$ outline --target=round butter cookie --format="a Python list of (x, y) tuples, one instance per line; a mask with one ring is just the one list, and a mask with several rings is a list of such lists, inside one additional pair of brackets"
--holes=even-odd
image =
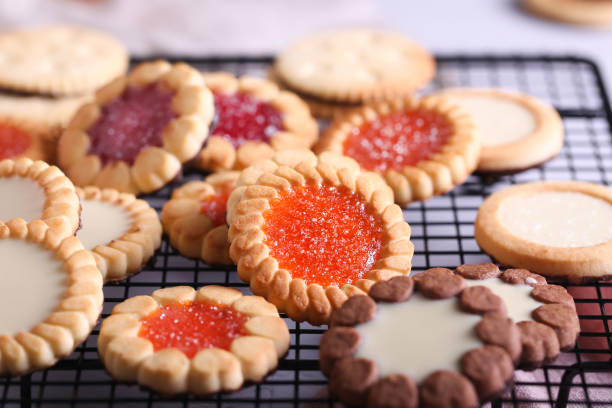
[(612, 1), (608, 0), (522, 0), (521, 2), (524, 8), (532, 13), (548, 19), (555, 20), (567, 23), (597, 26), (607, 26), (612, 24)]
[(93, 96), (89, 94), (81, 96), (74, 96), (57, 98), (46, 96), (4, 93), (0, 92), (0, 117), (6, 117), (20, 121), (31, 121), (45, 125), (58, 131), (52, 134), (54, 140), (61, 133), (60, 129), (66, 126), (79, 108), (84, 104), (92, 100)]
[(259, 296), (245, 296), (236, 289), (217, 286), (205, 286), (196, 291), (192, 287), (181, 286), (156, 290), (151, 296), (138, 296), (130, 298), (114, 307), (111, 315), (103, 321), (98, 339), (98, 353), (107, 370), (116, 381), (136, 382), (163, 394), (175, 394), (190, 393), (201, 395), (238, 390), (246, 382), (260, 382), (278, 365), (278, 359), (285, 355), (289, 348), (290, 337), (287, 325), (279, 316), (275, 307)]

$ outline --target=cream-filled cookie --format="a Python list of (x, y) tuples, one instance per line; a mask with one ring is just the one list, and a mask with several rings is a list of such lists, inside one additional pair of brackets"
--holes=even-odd
[(578, 282), (609, 277), (612, 264), (612, 189), (591, 183), (573, 181), (560, 182), (535, 182), (513, 186), (495, 193), (486, 199), (480, 207), (475, 224), (475, 237), (481, 249), (502, 264), (528, 269), (546, 276)]
[(279, 359), (288, 351), (290, 338), (288, 327), (279, 316), (275, 306), (258, 296), (245, 296), (236, 289), (217, 286), (205, 286), (196, 291), (192, 287), (181, 286), (156, 290), (151, 296), (138, 296), (130, 298), (114, 307), (112, 314), (103, 321), (98, 339), (98, 350), (101, 359), (109, 373), (118, 381), (136, 382), (164, 394), (191, 393), (205, 395), (223, 391), (236, 391), (247, 381), (261, 382), (269, 372), (275, 369)]
[(145, 264), (152, 256), (161, 243), (162, 228), (156, 212), (146, 201), (137, 199), (133, 194), (123, 193), (113, 189), (105, 189), (101, 190), (96, 187), (88, 186), (83, 189), (77, 188), (82, 208), (81, 217), (81, 227), (76, 234), (86, 249), (92, 251), (97, 264), (106, 282), (121, 280), (140, 271)]

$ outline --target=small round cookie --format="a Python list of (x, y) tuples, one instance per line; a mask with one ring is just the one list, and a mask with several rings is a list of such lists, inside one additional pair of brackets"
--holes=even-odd
[(502, 264), (520, 268), (525, 268), (548, 277), (576, 282), (611, 278), (612, 258), (612, 189), (596, 184), (574, 181), (547, 181), (516, 185), (494, 193), (484, 201), (478, 212), (474, 228), (475, 239), (483, 251)]
[(23, 157), (15, 160), (7, 159), (0, 161), (0, 197), (5, 198), (0, 201), (0, 221), (5, 222), (19, 218), (28, 222), (40, 219), (48, 225), (60, 236), (64, 237), (74, 235), (80, 224), (80, 202), (73, 185), (60, 169), (41, 161), (33, 161), (28, 158)]
[(556, 156), (562, 148), (564, 134), (562, 121), (557, 111), (551, 106), (542, 102), (527, 94), (495, 89), (458, 88), (445, 90), (435, 93), (449, 99), (451, 103), (459, 106), (472, 115), (481, 141), (482, 148), (477, 172), (504, 174), (517, 172), (540, 165)]
[(286, 151), (271, 160), (258, 164), (244, 171), (228, 202), (230, 256), (237, 265), (238, 273), (242, 280), (249, 282), (252, 291), (265, 297), (295, 321), (306, 321), (316, 325), (327, 323), (332, 311), (337, 308), (350, 296), (366, 293), (374, 282), (410, 272), (413, 246), (410, 240), (410, 226), (404, 221), (401, 209), (393, 203), (393, 194), (382, 178), (375, 173), (362, 171), (353, 159), (327, 152), (317, 157), (311, 153)]
[(22, 375), (32, 371), (45, 369), (72, 353), (75, 348), (85, 340), (94, 327), (101, 312), (103, 303), (102, 278), (90, 253), (83, 248), (79, 240), (73, 236), (63, 238), (39, 219), (28, 223), (21, 219), (14, 219), (6, 223), (0, 222), (0, 256), (3, 270), (0, 287), (0, 376)]
[(524, 8), (530, 12), (545, 18), (559, 21), (567, 23), (597, 26), (607, 26), (612, 24), (612, 1), (608, 0), (522, 0), (521, 2)]
[(33, 93), (58, 95), (81, 94), (92, 91), (126, 71), (128, 64), (127, 50), (117, 40), (99, 31), (68, 25), (57, 25), (3, 32), (0, 36), (0, 88)]
[[(81, 96), (75, 96), (58, 98), (35, 95), (12, 94), (0, 92), (0, 117), (8, 117), (16, 120), (31, 121), (49, 126), (50, 128), (59, 129), (65, 127), (78, 109), (84, 104), (92, 100), (93, 96), (89, 94)], [(54, 139), (62, 132), (52, 134)]]
[[(372, 407), (391, 406), (414, 407), (474, 407), (499, 395), (512, 381), (515, 360), (521, 351), (519, 331), (515, 323), (503, 313), (468, 313), (459, 308), (459, 292), (439, 298), (427, 297), (422, 291), (422, 286), (405, 275), (374, 284), (368, 296), (354, 296), (332, 314), (330, 329), (322, 335), (320, 346), (320, 368), (329, 379), (330, 390), (346, 404)], [(424, 276), (431, 286), (444, 285), (446, 276), (429, 270), (415, 276)], [(461, 288), (463, 279), (457, 275), (456, 287)]]
[(80, 186), (95, 185), (101, 188), (111, 188), (135, 194), (152, 192), (162, 187), (175, 178), (181, 170), (181, 164), (195, 158), (208, 134), (208, 129), (214, 115), (213, 97), (198, 71), (183, 63), (172, 64), (159, 60), (140, 64), (128, 75), (119, 77), (97, 91), (94, 102), (86, 104), (79, 109), (60, 138), (58, 145), (58, 162), (75, 184)]
[(105, 282), (122, 280), (140, 271), (161, 244), (162, 228), (157, 213), (146, 201), (138, 199), (133, 195), (128, 193), (121, 193), (113, 189), (102, 189), (92, 186), (76, 189), (81, 203), (81, 227), (76, 234), (86, 249), (91, 251), (101, 272)]
[(271, 157), (276, 150), (310, 148), (316, 141), (318, 134), (318, 127), (307, 106), (293, 93), (279, 90), (275, 84), (264, 79), (245, 76), (237, 78), (231, 74), (223, 72), (202, 73), (207, 85), (214, 94), (217, 117), (215, 126), (196, 162), (197, 166), (205, 170), (217, 171), (221, 170), (242, 169), (257, 161)]
[(294, 44), (280, 54), (274, 65), (275, 75), (292, 90), (324, 101), (347, 102), (362, 102), (392, 97), (409, 95), (432, 79), (435, 72), (435, 62), (432, 56), (419, 45), (408, 38), (396, 33), (365, 29), (354, 29), (317, 34), (303, 39)]
[(236, 289), (217, 286), (204, 286), (197, 291), (187, 285), (156, 290), (151, 296), (134, 296), (115, 306), (110, 316), (103, 321), (98, 339), (98, 353), (107, 370), (116, 381), (136, 382), (163, 394), (175, 394), (190, 393), (201, 395), (238, 390), (246, 382), (260, 382), (278, 365), (278, 360), (288, 351), (290, 340), (288, 326), (279, 316), (275, 307), (259, 296), (245, 296)]
[(0, 160), (7, 159), (15, 159), (21, 157), (26, 157), (35, 160), (41, 160), (50, 163), (55, 155), (52, 146), (51, 140), (57, 131), (45, 125), (32, 121), (16, 119), (0, 116)]
[(460, 108), (448, 103), (444, 98), (437, 96), (430, 96), (419, 100), (409, 97), (363, 107), (335, 120), (323, 135), (315, 151), (332, 151), (354, 158), (364, 169), (382, 174), (395, 193), (395, 202), (403, 206), (415, 201), (421, 201), (446, 192), (464, 181), (476, 168), (480, 152), (480, 143), (471, 116)]
[(169, 236), (171, 244), (183, 255), (190, 258), (200, 258), (209, 264), (231, 265), (232, 261), (229, 256), (228, 229), (226, 222), (226, 211), (228, 199), (239, 176), (239, 172), (229, 171), (211, 174), (203, 181), (191, 181), (173, 191), (171, 199), (163, 205), (161, 218), (165, 233)]

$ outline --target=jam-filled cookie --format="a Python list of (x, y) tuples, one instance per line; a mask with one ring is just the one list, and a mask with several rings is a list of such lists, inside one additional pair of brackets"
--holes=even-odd
[(216, 112), (217, 116), (215, 126), (198, 158), (197, 165), (206, 170), (216, 171), (220, 170), (243, 169), (258, 160), (269, 158), (278, 150), (309, 148), (315, 143), (318, 133), (317, 123), (311, 115), (306, 104), (294, 94), (287, 91), (281, 91), (274, 83), (260, 78), (248, 77), (237, 78), (226, 72), (203, 73), (206, 84), (214, 93)]
[(356, 160), (364, 169), (381, 173), (394, 192), (396, 202), (402, 206), (414, 201), (424, 200), (446, 192), (464, 181), (476, 168), (480, 152), (480, 144), (471, 116), (460, 108), (448, 103), (441, 97), (432, 96), (419, 100), (408, 98), (395, 100), (361, 108), (335, 120), (325, 133), (317, 147), (317, 151), (331, 151), (343, 154)]
[(6, 222), (10, 220), (20, 218), (27, 222), (41, 219), (61, 236), (74, 235), (79, 225), (80, 205), (78, 196), (73, 185), (60, 169), (41, 161), (33, 161), (27, 158), (19, 158), (15, 160), (7, 159), (0, 161), (0, 221)]
[(162, 187), (177, 176), (181, 169), (181, 164), (195, 158), (208, 134), (208, 130), (214, 114), (213, 96), (198, 71), (183, 63), (171, 64), (165, 61), (155, 61), (140, 64), (128, 75), (116, 79), (97, 91), (94, 102), (86, 104), (77, 112), (60, 138), (58, 148), (58, 161), (69, 177), (79, 186), (95, 185), (101, 188), (114, 188), (120, 191), (134, 194), (152, 192)]
[(229, 196), (235, 185), (240, 173), (229, 171), (212, 174), (203, 181), (191, 181), (173, 191), (171, 199), (163, 206), (161, 216), (164, 231), (168, 234), (172, 245), (183, 255), (192, 258), (200, 258), (210, 264), (219, 264), (232, 265), (229, 255), (228, 228), (226, 222), (226, 209)]
[(223, 391), (236, 391), (247, 381), (261, 382), (266, 375), (276, 368), (279, 359), (288, 351), (290, 338), (286, 323), (280, 318), (275, 307), (259, 296), (245, 296), (236, 289), (217, 286), (205, 286), (196, 291), (192, 287), (181, 286), (156, 290), (151, 296), (138, 296), (130, 298), (114, 307), (112, 314), (103, 321), (98, 339), (98, 350), (101, 359), (109, 373), (118, 381), (136, 382), (164, 394), (191, 393), (205, 395)]
[(574, 181), (547, 181), (516, 185), (494, 193), (485, 200), (479, 209), (474, 228), (475, 239), (483, 251), (502, 264), (525, 269), (553, 278), (566, 279), (575, 282), (611, 277), (612, 259), (612, 189), (596, 184)]
[(58, 132), (48, 126), (31, 121), (0, 117), (0, 160), (7, 159), (16, 159), (20, 157), (26, 157), (35, 160), (41, 160), (50, 163), (54, 160), (55, 154), (51, 140)]
[(0, 222), (0, 257), (2, 261), (2, 276), (0, 280), (0, 375), (22, 375), (29, 372), (50, 367), (60, 359), (69, 355), (91, 332), (101, 312), (103, 299), (102, 278), (90, 253), (84, 249), (79, 240), (73, 236), (63, 238), (39, 219), (27, 223), (22, 219), (14, 219), (6, 223)]
[(232, 193), (228, 202), (230, 256), (237, 265), (239, 277), (249, 283), (254, 293), (262, 295), (296, 321), (307, 321), (313, 324), (327, 323), (332, 311), (340, 306), (349, 296), (366, 293), (374, 282), (410, 272), (413, 246), (410, 240), (410, 226), (404, 221), (401, 209), (393, 203), (393, 193), (377, 173), (362, 171), (355, 160), (328, 152), (316, 157), (310, 152), (287, 151), (266, 162), (259, 163), (243, 172), (237, 188)]
[(81, 226), (76, 235), (81, 241), (84, 247), (92, 252), (98, 266), (106, 282), (121, 280), (140, 271), (145, 264), (152, 256), (161, 243), (162, 228), (157, 213), (146, 201), (137, 199), (134, 195), (127, 193), (121, 193), (113, 189), (102, 189), (92, 186), (88, 186), (83, 189), (77, 188), (82, 208), (81, 215)]

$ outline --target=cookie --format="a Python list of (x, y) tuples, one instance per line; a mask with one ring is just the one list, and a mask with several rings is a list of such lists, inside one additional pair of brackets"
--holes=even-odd
[(474, 228), (475, 239), (483, 251), (502, 264), (526, 269), (551, 278), (578, 282), (608, 278), (612, 267), (612, 189), (596, 184), (574, 181), (547, 181), (516, 185), (494, 193), (485, 200), (478, 211)]
[(403, 36), (395, 33), (364, 29), (355, 29), (317, 34), (303, 39), (292, 45), (278, 56), (274, 66), (274, 72), (289, 89), (311, 97), (327, 101), (346, 103), (362, 102), (409, 95), (432, 79), (435, 72), (435, 62), (432, 56), (418, 44)]
[(102, 288), (102, 278), (90, 253), (83, 248), (79, 240), (73, 236), (63, 238), (39, 219), (27, 223), (22, 219), (14, 219), (5, 223), (0, 221), (0, 254), (3, 264), (2, 283), (0, 287), (0, 359), (0, 376), (15, 376), (50, 367), (60, 359), (71, 354), (75, 348), (82, 343), (93, 329), (102, 310), (103, 295)]
[(150, 260), (161, 243), (162, 227), (156, 212), (146, 201), (137, 199), (133, 194), (121, 193), (113, 189), (100, 189), (93, 186), (89, 186), (82, 189), (76, 189), (81, 205), (81, 227), (76, 234), (86, 249), (91, 251), (101, 272), (105, 282), (122, 280), (140, 271), (145, 264)]
[(27, 158), (19, 158), (15, 160), (7, 159), (0, 161), (0, 198), (0, 221), (6, 223), (14, 219), (22, 219), (28, 222), (41, 219), (60, 237), (74, 235), (79, 226), (80, 220), (80, 202), (73, 185), (60, 169), (41, 161), (33, 161)]
[(136, 382), (162, 394), (174, 394), (191, 393), (199, 395), (206, 395), (222, 391), (236, 391), (247, 381), (260, 383), (277, 365), (278, 359), (288, 351), (290, 338), (286, 323), (280, 318), (275, 307), (259, 296), (245, 296), (236, 289), (217, 286), (205, 286), (196, 291), (192, 287), (181, 286), (156, 290), (151, 296), (137, 296), (130, 298), (115, 306), (110, 316), (103, 321), (98, 339), (98, 350), (100, 358), (107, 370), (116, 381)]
[(191, 181), (173, 191), (171, 199), (162, 208), (161, 217), (165, 233), (169, 236), (171, 244), (183, 255), (190, 258), (200, 258), (209, 264), (215, 264), (232, 265), (229, 255), (228, 230), (226, 222), (226, 207), (229, 196), (239, 176), (239, 172), (228, 172), (213, 173), (203, 181)]
[(0, 36), (0, 88), (32, 93), (55, 95), (72, 95), (90, 92), (126, 71), (128, 64), (127, 50), (115, 39), (99, 31), (68, 25), (57, 25), (3, 32)]
[(316, 325), (327, 323), (333, 310), (338, 308), (349, 296), (366, 293), (374, 282), (410, 272), (413, 246), (410, 240), (410, 226), (404, 221), (401, 209), (393, 203), (392, 191), (376, 173), (362, 171), (354, 160), (328, 152), (316, 157), (310, 152), (284, 151), (273, 160), (261, 162), (243, 172), (228, 201), (230, 257), (236, 263), (239, 277), (250, 284), (252, 292), (263, 296), (296, 321), (306, 321)]
[[(468, 313), (459, 308), (459, 294), (436, 298), (425, 296), (420, 289), (424, 286), (406, 276), (399, 276), (387, 281), (374, 284), (369, 295), (354, 296), (333, 313), (331, 328), (322, 335), (320, 346), (320, 366), (324, 374), (329, 377), (329, 388), (347, 405), (372, 406), (391, 406), (424, 407), (473, 407), (497, 396), (511, 383), (514, 370), (514, 360), (520, 353), (521, 347), (519, 330), (515, 323), (503, 313)], [(409, 296), (377, 298), (372, 296), (382, 284), (388, 287), (401, 286), (395, 290), (398, 294), (407, 286), (414, 285), (414, 292)], [(444, 276), (430, 270), (414, 276), (424, 275), (433, 287), (444, 282)], [(355, 315), (356, 319), (339, 319), (337, 315)], [(365, 309), (373, 309), (373, 313), (361, 313)]]
[(204, 80), (214, 94), (217, 117), (215, 127), (196, 161), (196, 165), (202, 169), (215, 171), (245, 168), (257, 161), (271, 157), (276, 150), (310, 148), (318, 137), (318, 126), (305, 103), (293, 93), (279, 90), (275, 84), (263, 79), (245, 76), (237, 78), (231, 74), (223, 72), (215, 73), (203, 73)]
[(599, 26), (606, 26), (612, 24), (612, 4), (607, 0), (521, 0), (522, 6), (531, 13), (552, 20), (575, 24)]
[(154, 192), (178, 176), (181, 169), (181, 164), (195, 158), (208, 134), (208, 129), (214, 114), (213, 98), (198, 71), (183, 63), (172, 64), (160, 60), (140, 64), (128, 75), (117, 78), (96, 92), (95, 101), (85, 105), (79, 109), (60, 138), (58, 145), (58, 162), (75, 184), (80, 186), (95, 185), (101, 188), (111, 188), (135, 194)]
[[(4, 93), (0, 92), (0, 117), (6, 117), (17, 120), (30, 121), (46, 125), (58, 131), (65, 126), (80, 107), (93, 99), (92, 95), (88, 94), (81, 96), (75, 96), (56, 98), (45, 96)], [(59, 133), (53, 135), (55, 140)]]
[(58, 131), (41, 124), (31, 121), (7, 118), (0, 115), (0, 160), (7, 159), (16, 159), (22, 157), (26, 157), (35, 160), (41, 160), (50, 163), (54, 159), (55, 154), (51, 140)]
[(564, 135), (562, 120), (557, 111), (551, 106), (529, 95), (499, 89), (457, 88), (440, 91), (437, 94), (449, 99), (450, 103), (460, 106), (473, 116), (481, 142), (482, 148), (477, 170), (484, 173), (505, 174), (517, 172), (540, 165), (556, 156), (562, 148)]
[(379, 103), (353, 111), (345, 116), (335, 120), (324, 133), (316, 148), (317, 152), (332, 151), (354, 158), (364, 169), (381, 173), (394, 192), (396, 203), (404, 206), (414, 201), (421, 201), (446, 192), (464, 181), (475, 170), (480, 152), (480, 143), (471, 116), (461, 109), (450, 104), (442, 97), (432, 96), (417, 100), (410, 97)]

